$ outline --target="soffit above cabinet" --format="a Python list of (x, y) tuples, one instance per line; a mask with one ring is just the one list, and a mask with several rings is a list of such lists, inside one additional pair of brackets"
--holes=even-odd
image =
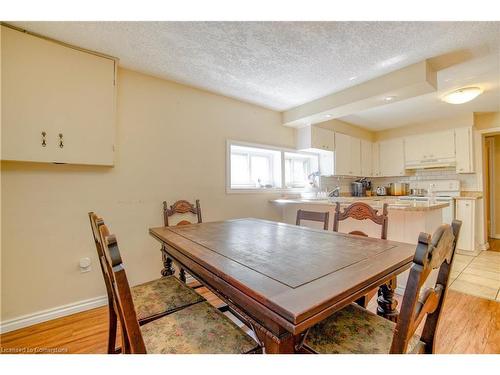
[(437, 79), (436, 71), (432, 69), (428, 61), (422, 61), (385, 75), (313, 101), (291, 109), (282, 113), (283, 124), (287, 126), (296, 127), (327, 121), (331, 118), (338, 118), (371, 108), (387, 105), (392, 102), (406, 99), (435, 91)]

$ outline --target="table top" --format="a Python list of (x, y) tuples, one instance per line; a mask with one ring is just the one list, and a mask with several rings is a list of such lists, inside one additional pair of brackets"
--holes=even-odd
[(415, 250), (415, 245), (319, 230), (252, 218), (223, 221), (172, 227), (163, 227), (149, 229), (152, 236), (174, 248), (245, 294), (251, 299), (273, 311), (294, 325), (298, 324), (390, 274), (399, 273), (410, 266)]

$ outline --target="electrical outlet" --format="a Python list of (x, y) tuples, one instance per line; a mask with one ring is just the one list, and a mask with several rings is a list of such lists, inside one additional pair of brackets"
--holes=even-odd
[(85, 258), (81, 258), (79, 262), (80, 272), (83, 273), (91, 271), (91, 259), (88, 257), (83, 257)]

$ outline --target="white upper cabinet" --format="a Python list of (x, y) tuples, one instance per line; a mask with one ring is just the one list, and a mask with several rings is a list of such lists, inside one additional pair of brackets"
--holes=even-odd
[(380, 163), (380, 144), (377, 142), (372, 144), (372, 177), (379, 177), (381, 176)]
[(471, 127), (466, 127), (464, 128), (459, 128), (455, 129), (455, 136), (456, 158), (456, 169), (457, 173), (475, 173), (474, 162), (473, 133)]
[(361, 176), (365, 177), (369, 177), (373, 176), (373, 162), (372, 164), (373, 156), (373, 143), (369, 141), (365, 140), (361, 140)]
[(335, 133), (335, 170), (334, 168), (335, 175), (346, 176), (361, 176), (361, 140), (341, 133)]
[(404, 141), (402, 138), (398, 138), (379, 142), (380, 173), (382, 177), (401, 176), (405, 175), (405, 162)]
[(1, 33), (2, 145), (1, 159), (5, 160), (102, 165), (114, 165), (115, 107), (115, 60), (85, 52), (3, 26), (1, 26)]
[(330, 130), (321, 128), (317, 126), (307, 126), (297, 130), (297, 149), (302, 150), (313, 150), (334, 151), (334, 132)]
[(439, 167), (453, 166), (455, 163), (455, 141), (453, 129), (448, 131), (430, 133), (412, 136), (405, 138), (405, 150), (406, 168)]

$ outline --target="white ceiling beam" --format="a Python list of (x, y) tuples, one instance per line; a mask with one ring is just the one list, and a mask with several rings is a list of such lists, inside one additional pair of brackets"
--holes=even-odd
[[(394, 102), (429, 93), (437, 90), (437, 73), (430, 65), (427, 60), (425, 60), (360, 84), (304, 104), (282, 112), (282, 121), (285, 126), (300, 127), (342, 117), (371, 108), (389, 104)], [(393, 101), (385, 101), (389, 97), (393, 97)]]

